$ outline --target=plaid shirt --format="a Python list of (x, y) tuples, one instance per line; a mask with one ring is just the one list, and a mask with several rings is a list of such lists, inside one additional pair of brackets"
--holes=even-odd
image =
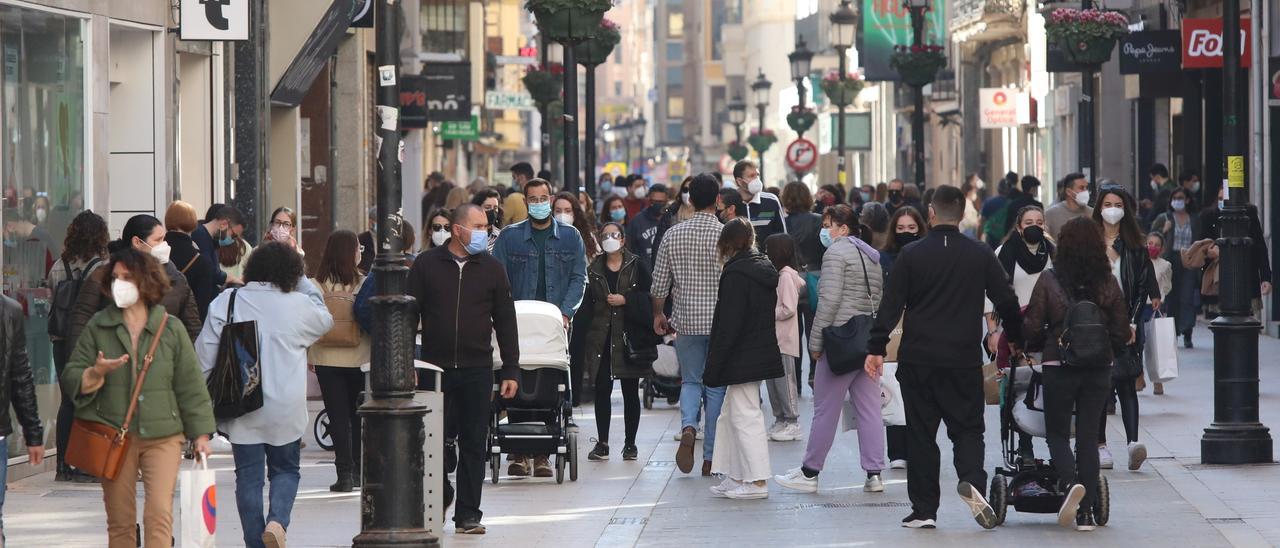
[(671, 323), (679, 334), (690, 335), (710, 335), (718, 292), (718, 285), (722, 266), (718, 256), (717, 245), (723, 226), (715, 216), (709, 213), (697, 212), (689, 219), (670, 228), (661, 241), (653, 274), (652, 295), (656, 298), (673, 297), (673, 311)]

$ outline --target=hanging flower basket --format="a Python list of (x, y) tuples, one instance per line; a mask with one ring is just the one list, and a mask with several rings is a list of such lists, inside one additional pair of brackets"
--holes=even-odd
[(1052, 11), (1045, 23), (1046, 33), (1049, 39), (1054, 42), (1069, 60), (1077, 64), (1098, 65), (1108, 61), (1117, 40), (1129, 34), (1128, 20), (1126, 16), (1118, 12), (1095, 9), (1075, 9), (1063, 8)]
[(564, 69), (562, 65), (552, 63), (547, 71), (538, 65), (530, 66), (522, 80), (534, 101), (544, 106), (560, 98), (563, 86), (563, 77)]
[(757, 130), (753, 129), (751, 134), (748, 138), (748, 142), (757, 153), (762, 154), (770, 148), (772, 144), (776, 143), (778, 139), (771, 129)]
[(736, 141), (728, 144), (728, 155), (736, 162), (744, 159), (750, 154), (750, 149), (745, 145), (740, 142)]
[(812, 109), (795, 106), (790, 113), (787, 114), (786, 120), (790, 128), (798, 133), (802, 133), (808, 130), (813, 126), (817, 119), (817, 115)]
[(853, 72), (847, 73), (845, 79), (841, 80), (837, 71), (829, 71), (824, 76), (820, 84), (825, 95), (832, 104), (838, 107), (851, 105), (866, 83), (859, 73)]
[(602, 19), (599, 29), (595, 36), (574, 46), (576, 63), (589, 68), (597, 66), (606, 62), (621, 38), (619, 25), (608, 19)]
[(598, 33), (604, 15), (612, 6), (612, 0), (527, 0), (524, 7), (534, 14), (540, 32), (550, 39), (563, 44), (576, 44), (592, 38)]
[(922, 87), (933, 82), (938, 72), (947, 65), (947, 59), (942, 46), (934, 45), (923, 45), (921, 46), (895, 46), (894, 51), (890, 58), (890, 66), (898, 72), (903, 82), (916, 87)]

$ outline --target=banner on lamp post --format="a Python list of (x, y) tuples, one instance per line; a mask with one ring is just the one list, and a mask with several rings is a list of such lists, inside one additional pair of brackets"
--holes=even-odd
[[(862, 29), (858, 41), (858, 57), (865, 79), (869, 81), (900, 81), (899, 73), (891, 67), (889, 62), (894, 46), (913, 44), (913, 33), (909, 12), (901, 0), (863, 0), (861, 9)], [(925, 14), (926, 44), (944, 45), (946, 41), (945, 30), (947, 26), (945, 7), (947, 2), (943, 0), (932, 0), (932, 6)]]

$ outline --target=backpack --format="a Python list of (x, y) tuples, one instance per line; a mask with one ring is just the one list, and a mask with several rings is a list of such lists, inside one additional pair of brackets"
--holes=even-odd
[(1007, 221), (1009, 206), (1007, 205), (999, 210), (991, 217), (985, 220), (982, 229), (991, 241), (1001, 241), (1006, 234), (1008, 225)]
[[(1106, 367), (1111, 364), (1112, 358), (1109, 347), (1110, 343), (1104, 314), (1097, 304), (1088, 300), (1073, 300), (1064, 287), (1063, 292), (1068, 302), (1064, 320), (1063, 330), (1058, 339), (1062, 362), (1069, 366), (1085, 368), (1095, 368)], [(1056, 277), (1056, 272), (1050, 269), (1061, 285), (1061, 278)]]
[(333, 327), (314, 344), (323, 346), (348, 348), (359, 346), (360, 342), (360, 329), (355, 320), (354, 309), (355, 294), (361, 284), (356, 282), (351, 290), (344, 290), (339, 286), (335, 286), (332, 291), (322, 286), (322, 291), (324, 295), (324, 302), (333, 319)]
[(48, 335), (65, 339), (70, 334), (71, 311), (76, 301), (84, 280), (95, 267), (101, 262), (101, 258), (94, 258), (86, 266), (79, 270), (78, 277), (64, 260), (63, 265), (66, 279), (59, 282), (54, 289), (51, 309), (48, 324)]

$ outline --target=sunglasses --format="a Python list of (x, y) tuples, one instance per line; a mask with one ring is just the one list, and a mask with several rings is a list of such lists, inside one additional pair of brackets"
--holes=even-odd
[(430, 226), (431, 231), (435, 232), (447, 230), (451, 227), (447, 224), (440, 224), (432, 223)]

